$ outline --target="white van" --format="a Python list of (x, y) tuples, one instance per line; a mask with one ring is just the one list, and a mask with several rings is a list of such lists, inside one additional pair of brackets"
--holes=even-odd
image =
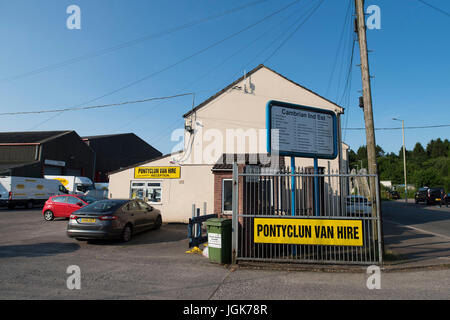
[(70, 192), (68, 193), (77, 194), (85, 194), (89, 190), (96, 189), (91, 179), (86, 177), (78, 176), (70, 176), (48, 175), (43, 176), (47, 179), (51, 179), (60, 181), (65, 188)]
[(49, 197), (68, 193), (67, 189), (58, 181), (39, 178), (34, 178), (10, 176), (0, 176), (0, 206), (5, 206), (11, 209), (17, 205), (21, 206), (22, 205), (30, 209), (35, 205), (43, 205)]
[(95, 187), (96, 188), (92, 190), (88, 190), (85, 194), (87, 196), (92, 197), (98, 200), (108, 199), (108, 189), (109, 183), (94, 183)]

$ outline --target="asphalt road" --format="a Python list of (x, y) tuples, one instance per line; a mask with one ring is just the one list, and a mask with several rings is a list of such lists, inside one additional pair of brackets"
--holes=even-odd
[[(381, 273), (381, 290), (369, 290), (366, 285), (368, 276), (365, 272), (353, 273), (335, 273), (265, 270), (230, 269), (211, 263), (201, 255), (184, 253), (188, 248), (186, 225), (163, 224), (162, 229), (142, 233), (126, 244), (115, 242), (80, 242), (66, 237), (65, 232), (67, 221), (59, 219), (52, 222), (45, 222), (39, 210), (19, 210), (9, 211), (0, 209), (0, 299), (193, 299), (258, 299), (442, 299), (450, 299), (450, 270), (422, 270), (407, 272)], [(81, 271), (81, 290), (68, 290), (66, 282), (68, 277), (67, 268), (72, 265), (78, 265)]]
[(423, 204), (416, 204), (411, 200), (407, 204), (402, 200), (395, 201), (391, 201), (383, 202), (383, 221), (394, 223), (411, 227), (417, 230), (450, 239), (450, 207), (434, 205), (430, 206)]

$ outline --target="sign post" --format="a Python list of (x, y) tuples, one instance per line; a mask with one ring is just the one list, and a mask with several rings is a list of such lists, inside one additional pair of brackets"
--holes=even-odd
[(320, 197), (319, 193), (319, 189), (318, 172), (319, 174), (318, 167), (318, 159), (316, 156), (314, 159), (314, 200), (315, 216), (319, 216), (320, 215), (319, 198)]
[[(337, 156), (337, 119), (336, 115), (333, 111), (272, 100), (267, 103), (266, 111), (267, 133), (267, 145), (268, 153), (275, 153), (281, 156), (291, 156), (291, 192), (292, 196), (291, 203), (291, 215), (295, 215), (296, 211), (295, 204), (295, 157), (314, 158), (314, 206), (315, 216), (320, 216), (320, 203), (318, 171), (318, 159), (335, 159)], [(272, 139), (272, 130), (277, 130), (278, 134), (273, 136), (279, 139)]]
[(295, 157), (291, 157), (291, 175), (292, 173), (291, 180), (291, 215), (294, 216), (296, 215), (295, 202), (295, 175), (294, 177), (295, 171)]

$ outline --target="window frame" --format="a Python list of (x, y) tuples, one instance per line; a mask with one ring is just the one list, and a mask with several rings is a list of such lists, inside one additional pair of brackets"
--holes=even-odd
[[(68, 204), (67, 198), (69, 197), (66, 195), (62, 195), (60, 196), (56, 196), (52, 198), (52, 202), (54, 203), (63, 204)], [(55, 199), (61, 199), (64, 201), (55, 201)]]
[(226, 211), (224, 207), (225, 207), (224, 194), (225, 196), (225, 181), (231, 181), (231, 196), (233, 191), (233, 187), (232, 183), (233, 179), (229, 178), (223, 178), (222, 181), (222, 193), (221, 202), (222, 214), (227, 215), (232, 215), (232, 207), (231, 210)]
[[(163, 181), (161, 180), (131, 180), (130, 183), (130, 194), (129, 198), (134, 200), (138, 200), (139, 199), (147, 203), (147, 204), (158, 205), (162, 204), (163, 200)], [(159, 189), (160, 191), (160, 201), (152, 201), (147, 197), (149, 193), (149, 191), (154, 189)], [(132, 198), (132, 191), (134, 190), (142, 190), (143, 192), (143, 198), (135, 197), (137, 198)], [(139, 183), (144, 185), (138, 186), (133, 186), (133, 183)], [(154, 184), (158, 184), (158, 186), (149, 186), (150, 183)]]

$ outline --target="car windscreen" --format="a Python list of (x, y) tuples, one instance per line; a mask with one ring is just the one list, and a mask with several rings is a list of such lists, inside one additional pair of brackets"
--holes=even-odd
[(96, 201), (97, 201), (96, 199), (91, 197), (85, 196), (80, 196), (79, 198), (86, 202), (86, 203), (91, 204), (95, 202)]
[(125, 201), (119, 201), (109, 200), (107, 201), (97, 201), (82, 208), (77, 211), (78, 212), (108, 212), (117, 210), (117, 209), (125, 203)]

